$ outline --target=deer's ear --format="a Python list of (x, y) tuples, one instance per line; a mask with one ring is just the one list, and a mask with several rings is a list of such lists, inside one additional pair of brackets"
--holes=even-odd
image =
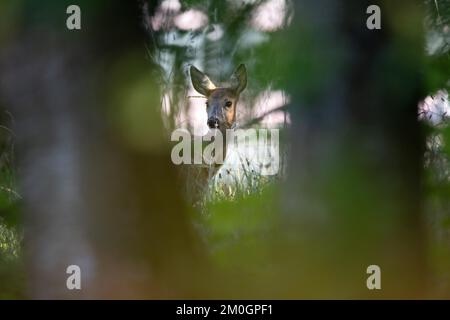
[(247, 82), (247, 73), (246, 68), (244, 64), (240, 64), (231, 77), (230, 82), (231, 88), (233, 89), (239, 94), (246, 88)]
[(193, 66), (191, 66), (190, 69), (190, 73), (192, 84), (196, 91), (203, 95), (208, 96), (216, 87), (212, 81), (202, 72)]

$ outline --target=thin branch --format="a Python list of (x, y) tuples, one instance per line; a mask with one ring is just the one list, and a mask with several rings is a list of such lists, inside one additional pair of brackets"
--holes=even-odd
[(278, 111), (287, 111), (290, 105), (288, 104), (287, 104), (280, 107), (270, 110), (262, 115), (247, 122), (239, 126), (240, 128), (244, 128), (249, 127), (260, 122), (267, 116)]
[(187, 96), (187, 98), (202, 98), (206, 99), (206, 97), (204, 96)]
[(436, 9), (438, 16), (439, 22), (441, 21), (441, 17), (440, 15), (439, 8), (437, 0), (434, 0), (436, 8)]

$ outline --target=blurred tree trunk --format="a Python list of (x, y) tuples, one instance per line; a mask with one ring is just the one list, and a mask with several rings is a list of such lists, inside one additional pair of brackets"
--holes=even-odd
[[(423, 48), (422, 37), (422, 8), (417, 1), (344, 1), (319, 0), (295, 2), (296, 12), (291, 34), (284, 38), (282, 46), (286, 46), (287, 85), (293, 95), (291, 142), (293, 150), (289, 165), (288, 179), (282, 204), (284, 208), (288, 243), (300, 244), (284, 258), (290, 260), (291, 274), (304, 297), (345, 298), (349, 297), (386, 298), (415, 298), (425, 296), (425, 269), (424, 236), (421, 218), (422, 138), (417, 120), (417, 103), (425, 94), (420, 72)], [(381, 267), (382, 290), (369, 291), (366, 286), (366, 268), (373, 264)], [(382, 30), (369, 30), (366, 26), (366, 8), (373, 3), (381, 7)], [(298, 38), (294, 45), (288, 39)]]
[[(140, 10), (137, 2), (109, 1), (92, 2), (81, 1), (82, 27), (81, 31), (68, 31), (65, 24), (67, 2), (41, 3), (36, 7), (32, 1), (25, 1), (23, 8), (24, 23), (17, 41), (4, 47), (0, 61), (1, 97), (15, 118), (21, 189), (24, 200), (25, 247), (30, 285), (30, 298), (141, 298), (194, 297), (199, 293), (191, 287), (197, 275), (202, 274), (200, 261), (203, 255), (188, 221), (188, 211), (180, 196), (168, 148), (160, 123), (159, 94), (156, 83), (151, 77), (151, 66), (145, 56), (145, 39), (140, 32)], [(112, 121), (115, 107), (125, 110), (136, 107), (114, 100), (123, 87), (133, 89), (134, 83), (145, 83), (149, 97), (143, 113), (134, 117), (130, 123), (119, 117), (116, 124)], [(119, 129), (121, 124), (128, 125), (125, 135), (134, 129), (133, 122), (138, 118), (147, 122), (143, 128), (150, 128), (151, 136), (137, 137), (148, 144), (127, 143)], [(81, 266), (82, 291), (69, 291), (66, 287), (66, 268), (70, 265)], [(116, 69), (123, 63), (133, 68), (123, 68), (123, 74), (117, 75)]]

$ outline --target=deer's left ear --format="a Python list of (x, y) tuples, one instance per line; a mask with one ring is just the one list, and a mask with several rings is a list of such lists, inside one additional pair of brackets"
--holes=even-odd
[(230, 84), (232, 89), (233, 89), (239, 94), (244, 90), (247, 84), (247, 73), (246, 68), (244, 64), (240, 64), (233, 74), (230, 79)]

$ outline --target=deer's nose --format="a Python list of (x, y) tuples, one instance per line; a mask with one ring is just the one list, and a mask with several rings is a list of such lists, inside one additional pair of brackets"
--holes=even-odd
[(218, 118), (212, 117), (208, 119), (207, 124), (210, 128), (218, 128), (219, 126), (219, 120), (217, 119)]

